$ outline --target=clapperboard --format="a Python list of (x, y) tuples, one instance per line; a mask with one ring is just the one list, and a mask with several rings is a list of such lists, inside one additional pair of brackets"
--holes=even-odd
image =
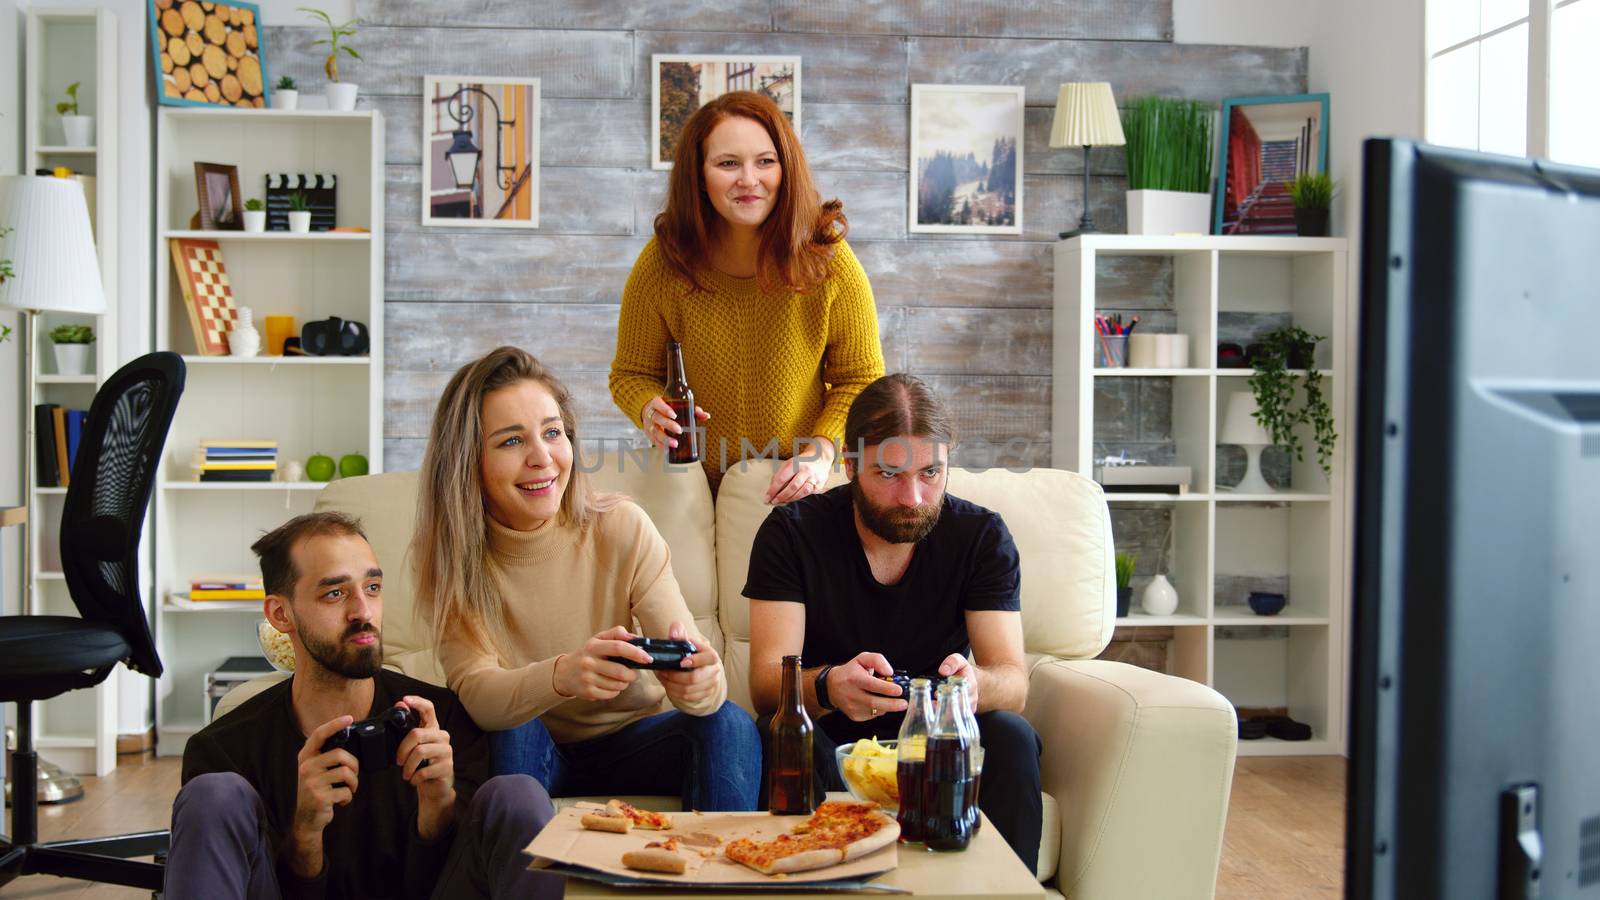
[(319, 174), (266, 174), (267, 231), (289, 231), (288, 214), (290, 210), (290, 194), (297, 192), (302, 193), (308, 202), (311, 213), (311, 228), (313, 232), (328, 231), (336, 227), (336, 176)]

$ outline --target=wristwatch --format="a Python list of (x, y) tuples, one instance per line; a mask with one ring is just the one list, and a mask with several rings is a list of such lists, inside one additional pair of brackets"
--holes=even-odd
[(824, 711), (836, 711), (837, 707), (832, 704), (829, 698), (827, 677), (835, 665), (831, 664), (821, 667), (814, 681), (815, 693), (818, 704)]

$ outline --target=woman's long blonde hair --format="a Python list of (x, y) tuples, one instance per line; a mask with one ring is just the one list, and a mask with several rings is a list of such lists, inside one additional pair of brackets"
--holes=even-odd
[(429, 624), (436, 639), (445, 633), (446, 622), (485, 648), (504, 652), (505, 622), (502, 575), (489, 550), (487, 512), (481, 476), (483, 399), (491, 392), (524, 381), (535, 381), (549, 390), (559, 408), (565, 432), (574, 449), (574, 460), (558, 514), (558, 524), (586, 532), (597, 514), (615, 506), (621, 496), (597, 493), (577, 462), (578, 428), (571, 395), (565, 385), (530, 353), (504, 345), (458, 370), (448, 383), (436, 409), (421, 470), (417, 516), (409, 553), (416, 577), (416, 615)]

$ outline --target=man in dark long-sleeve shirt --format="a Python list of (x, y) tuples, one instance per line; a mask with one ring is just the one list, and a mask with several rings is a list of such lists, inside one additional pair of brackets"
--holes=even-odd
[[(561, 878), (530, 872), (521, 851), (550, 818), (552, 806), (542, 786), (525, 775), (488, 779), (488, 742), (450, 691), (381, 668), (382, 572), (357, 522), (332, 513), (297, 517), (261, 539), (252, 547), (261, 558), (269, 624), (290, 636), (295, 653), (295, 677), (252, 698), (192, 737), (185, 748), (181, 790), (176, 801), (165, 891), (169, 898), (383, 898), (561, 896)], [(400, 744), (391, 765), (364, 770), (350, 751), (321, 749), (331, 734), (357, 720), (369, 718), (398, 705), (417, 711), (421, 722)]]

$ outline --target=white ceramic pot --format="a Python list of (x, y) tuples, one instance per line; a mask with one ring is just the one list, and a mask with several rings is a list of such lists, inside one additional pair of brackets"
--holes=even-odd
[(80, 375), (89, 374), (91, 361), (91, 345), (78, 343), (73, 344), (57, 343), (54, 347), (58, 375)]
[(265, 232), (266, 214), (265, 210), (256, 210), (252, 211), (247, 209), (242, 212), (244, 230), (247, 232)]
[(1129, 234), (1156, 235), (1191, 234), (1210, 234), (1212, 206), (1210, 194), (1185, 192), (1146, 190), (1127, 191), (1127, 221)]
[(289, 228), (291, 232), (304, 234), (310, 232), (311, 220), (311, 213), (307, 211), (296, 212), (291, 210), (288, 214)]
[(294, 110), (298, 108), (299, 90), (291, 90), (275, 89), (271, 95), (271, 108), (283, 110)]
[(93, 146), (95, 138), (94, 131), (94, 120), (93, 116), (77, 115), (62, 115), (62, 124), (66, 145), (73, 147), (86, 147)]
[(339, 82), (330, 82), (326, 87), (326, 93), (328, 108), (335, 111), (349, 111), (354, 109), (358, 93), (358, 84)]
[(1141, 605), (1145, 613), (1152, 616), (1165, 616), (1172, 615), (1178, 607), (1178, 595), (1174, 587), (1164, 574), (1156, 574), (1144, 588), (1140, 599)]

